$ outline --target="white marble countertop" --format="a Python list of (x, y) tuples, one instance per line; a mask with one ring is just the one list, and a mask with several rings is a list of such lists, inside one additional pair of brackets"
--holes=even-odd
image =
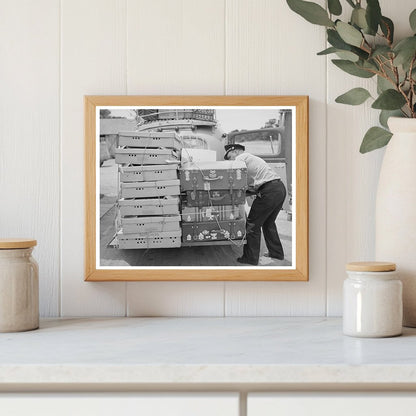
[(405, 328), (403, 336), (383, 339), (362, 339), (343, 336), (341, 319), (326, 318), (95, 318), (91, 319), (65, 319), (43, 320), (39, 330), (22, 333), (0, 334), (0, 389), (26, 385), (85, 385), (112, 386), (141, 385), (147, 388), (193, 386), (244, 386), (248, 388), (285, 387), (308, 388), (313, 385), (324, 387), (358, 385), (379, 387), (383, 385), (416, 387), (416, 329)]

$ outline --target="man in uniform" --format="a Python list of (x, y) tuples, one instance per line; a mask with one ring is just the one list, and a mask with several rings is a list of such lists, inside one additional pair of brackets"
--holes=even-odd
[(244, 247), (243, 254), (237, 261), (244, 264), (258, 265), (260, 253), (261, 235), (262, 229), (268, 251), (265, 255), (266, 256), (280, 260), (284, 260), (284, 252), (275, 223), (277, 216), (281, 209), (286, 196), (286, 188), (274, 170), (262, 159), (245, 151), (245, 147), (240, 144), (229, 144), (224, 147), (226, 152), (224, 156), (224, 160), (239, 160), (244, 162), (247, 167), (247, 173), (248, 191), (256, 195), (249, 213), (246, 224), (246, 238), (247, 242)]

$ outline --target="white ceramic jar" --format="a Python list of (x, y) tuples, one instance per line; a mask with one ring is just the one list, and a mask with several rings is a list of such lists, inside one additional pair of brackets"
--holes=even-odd
[(397, 278), (395, 263), (375, 262), (347, 263), (347, 270), (348, 278), (344, 281), (343, 292), (343, 331), (345, 335), (357, 337), (388, 337), (400, 335), (402, 331), (403, 310), (402, 301), (402, 282)]
[(39, 327), (39, 296), (38, 265), (31, 255), (33, 248), (36, 244), (36, 240), (9, 239), (5, 240), (0, 240), (0, 332), (14, 332), (32, 330)]

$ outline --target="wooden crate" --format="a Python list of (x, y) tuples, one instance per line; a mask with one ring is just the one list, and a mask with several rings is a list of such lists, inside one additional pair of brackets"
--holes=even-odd
[(117, 245), (119, 249), (142, 249), (165, 248), (179, 248), (181, 245), (181, 231), (173, 231), (171, 232), (160, 232), (144, 234), (124, 234), (121, 232), (117, 232)]
[(245, 163), (241, 161), (217, 161), (213, 162), (184, 163), (179, 171), (181, 183), (181, 188), (183, 191), (194, 190), (203, 190), (207, 191), (212, 190), (232, 189), (243, 190), (247, 189), (247, 169)]
[(139, 217), (124, 217), (120, 219), (120, 225), (122, 230), (124, 234), (132, 234), (154, 232), (159, 232), (180, 231), (180, 215), (175, 216), (161, 216)]
[(177, 166), (175, 163), (174, 165), (155, 165), (141, 166), (119, 167), (120, 175), (120, 182), (135, 182), (154, 181), (169, 180), (173, 180), (178, 178)]
[(170, 180), (168, 181), (145, 182), (123, 183), (120, 184), (120, 198), (149, 198), (180, 195), (180, 180)]
[(235, 206), (229, 205), (217, 206), (195, 207), (182, 207), (182, 221), (187, 222), (195, 222), (220, 221), (224, 221), (241, 219), (245, 219), (245, 206), (242, 204)]
[(146, 199), (120, 199), (118, 202), (121, 217), (122, 216), (138, 216), (161, 215), (179, 215), (179, 197), (164, 197), (166, 198)]
[(179, 163), (179, 154), (175, 150), (171, 149), (139, 149), (119, 148), (115, 150), (115, 162), (119, 164), (147, 165), (163, 165), (173, 163)]
[(156, 132), (135, 131), (131, 132), (120, 132), (118, 138), (118, 146), (126, 146), (130, 148), (171, 148), (179, 150), (182, 148), (180, 137), (174, 132)]

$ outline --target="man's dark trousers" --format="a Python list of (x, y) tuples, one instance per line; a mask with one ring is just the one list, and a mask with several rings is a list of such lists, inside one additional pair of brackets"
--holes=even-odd
[(267, 248), (271, 257), (284, 259), (284, 252), (275, 223), (277, 216), (281, 209), (286, 196), (286, 190), (282, 180), (273, 180), (266, 183), (259, 188), (257, 195), (251, 207), (246, 224), (246, 236), (247, 242), (244, 247), (243, 257), (249, 264), (258, 264), (260, 252), (261, 236), (261, 230), (262, 228)]

